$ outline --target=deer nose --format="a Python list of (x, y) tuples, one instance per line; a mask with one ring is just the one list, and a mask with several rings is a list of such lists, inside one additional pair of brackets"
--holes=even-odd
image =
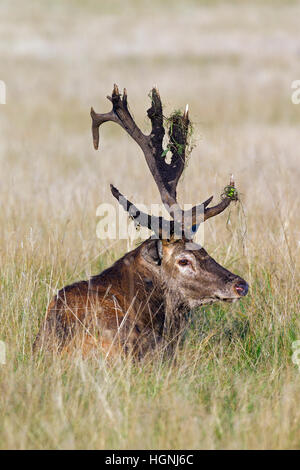
[(236, 291), (240, 296), (244, 296), (247, 295), (248, 291), (248, 283), (243, 280), (239, 280), (234, 286), (234, 287)]

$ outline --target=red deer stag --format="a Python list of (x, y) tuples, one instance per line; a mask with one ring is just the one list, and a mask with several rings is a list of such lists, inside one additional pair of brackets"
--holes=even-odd
[(135, 249), (126, 254), (106, 270), (86, 281), (77, 282), (60, 290), (50, 304), (34, 345), (34, 350), (44, 349), (70, 352), (79, 349), (85, 355), (101, 351), (107, 357), (123, 354), (139, 358), (152, 351), (162, 348), (172, 351), (172, 344), (177, 344), (192, 309), (218, 300), (233, 301), (247, 295), (248, 287), (246, 282), (220, 265), (201, 247), (192, 242), (193, 236), (200, 223), (222, 212), (236, 196), (233, 180), (231, 186), (232, 193), (223, 198), (219, 204), (209, 207), (212, 197), (186, 213), (180, 207), (177, 202), (176, 190), (179, 179), (184, 169), (189, 118), (187, 109), (182, 115), (176, 113), (168, 131), (169, 139), (168, 149), (173, 153), (169, 164), (166, 160), (163, 148), (164, 129), (161, 99), (157, 88), (152, 89), (152, 104), (147, 113), (152, 126), (150, 135), (144, 135), (135, 122), (128, 109), (126, 89), (121, 96), (115, 84), (111, 98), (112, 110), (105, 114), (98, 114), (91, 109), (94, 148), (98, 149), (100, 125), (109, 121), (117, 123), (133, 138), (143, 151), (146, 161), (160, 193), (162, 201), (172, 218), (171, 223), (160, 217), (152, 217), (140, 211), (115, 188), (111, 186), (112, 194), (137, 223), (152, 229), (155, 234)]

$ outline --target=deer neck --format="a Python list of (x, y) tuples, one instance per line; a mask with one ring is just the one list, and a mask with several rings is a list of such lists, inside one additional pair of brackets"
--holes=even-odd
[(189, 315), (189, 308), (183, 302), (178, 292), (165, 286), (164, 293), (164, 319), (163, 336), (166, 342), (171, 341), (173, 346), (175, 345), (180, 338), (186, 327)]
[(128, 266), (128, 272), (126, 276), (128, 280), (131, 276), (130, 302), (135, 315), (144, 326), (150, 326), (161, 336), (178, 335), (185, 326), (189, 310), (180, 297), (179, 293), (169, 287), (163, 278), (159, 268), (156, 269), (148, 268), (137, 263), (133, 266)]

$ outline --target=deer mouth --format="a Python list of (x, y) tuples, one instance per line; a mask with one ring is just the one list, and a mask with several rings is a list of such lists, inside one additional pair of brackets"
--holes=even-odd
[(229, 297), (215, 296), (213, 297), (201, 299), (200, 303), (197, 302), (198, 307), (199, 306), (206, 305), (210, 305), (216, 302), (221, 301), (229, 303), (233, 303), (239, 300), (240, 297)]
[(215, 299), (217, 301), (221, 301), (229, 303), (233, 303), (240, 299), (240, 295), (239, 297), (226, 297), (216, 296)]
[(235, 292), (240, 296), (238, 297), (242, 297), (247, 295), (249, 287), (246, 281), (242, 280), (241, 280), (235, 284), (234, 287)]
[(216, 300), (220, 300), (226, 302), (233, 303), (245, 296), (247, 295), (249, 287), (247, 283), (247, 282), (242, 279), (240, 279), (233, 285), (232, 285), (228, 293), (228, 290), (223, 296), (223, 293), (219, 293), (215, 296)]

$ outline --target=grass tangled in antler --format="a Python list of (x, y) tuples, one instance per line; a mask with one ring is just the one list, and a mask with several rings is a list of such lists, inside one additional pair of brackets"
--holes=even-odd
[[(161, 157), (165, 158), (169, 151), (176, 151), (180, 156), (185, 157), (185, 167), (187, 164), (187, 162), (193, 149), (195, 148), (195, 143), (193, 142), (192, 137), (194, 130), (192, 122), (189, 119), (187, 127), (182, 117), (184, 113), (179, 109), (174, 111), (167, 117), (163, 116), (166, 126), (169, 130), (170, 141), (167, 146), (165, 150), (163, 151)], [(186, 134), (186, 140), (185, 144), (179, 142), (175, 140), (174, 133), (174, 127), (181, 126), (181, 130)]]
[(227, 197), (233, 200), (238, 201), (239, 201), (239, 197), (237, 189), (233, 186), (231, 185), (229, 185), (225, 187), (223, 193), (221, 194), (221, 198), (223, 199)]

